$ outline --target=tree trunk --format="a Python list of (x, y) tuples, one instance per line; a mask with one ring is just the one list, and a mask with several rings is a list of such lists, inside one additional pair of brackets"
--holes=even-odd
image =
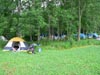
[(81, 4), (80, 0), (79, 1), (79, 9), (78, 10), (79, 14), (79, 18), (78, 29), (78, 41), (80, 41), (80, 37), (81, 29)]
[(30, 32), (30, 41), (32, 41), (32, 36)]
[(20, 31), (20, 27), (19, 22), (21, 21), (19, 21), (21, 10), (21, 0), (18, 0), (18, 5), (17, 8), (18, 8), (17, 12), (18, 10), (17, 14), (18, 12), (17, 21), (16, 32), (16, 36), (21, 37), (22, 35)]
[(49, 40), (51, 40), (51, 30), (50, 19), (50, 15), (48, 15), (49, 19), (48, 17), (48, 23), (49, 27), (48, 25), (49, 35)]
[(54, 40), (54, 28), (52, 26), (52, 34), (51, 37), (52, 35), (52, 40)]
[(60, 40), (60, 25), (58, 23), (58, 28), (57, 32), (58, 36), (58, 40)]
[(38, 44), (40, 41), (40, 26), (38, 26)]

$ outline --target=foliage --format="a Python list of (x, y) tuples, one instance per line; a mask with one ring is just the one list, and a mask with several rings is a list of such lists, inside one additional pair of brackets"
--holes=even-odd
[(78, 41), (73, 40), (75, 39), (71, 39), (67, 41), (51, 41), (47, 42), (45, 41), (41, 41), (42, 47), (44, 49), (55, 49), (60, 50), (72, 48), (78, 47), (82, 47), (90, 45), (100, 45), (100, 41), (94, 39), (90, 39)]
[[(47, 40), (53, 40), (51, 37), (51, 35), (55, 35), (56, 34), (59, 36), (63, 34), (65, 34), (68, 36), (67, 39), (70, 39), (72, 34), (77, 34), (79, 35), (81, 33), (88, 33), (95, 32), (100, 33), (100, 20), (99, 22), (100, 16), (100, 8), (99, 10), (100, 5), (100, 1), (96, 0), (90, 0), (86, 1), (82, 0), (40, 0), (19, 0), (0, 0), (0, 35), (3, 35), (7, 37), (8, 39), (14, 36), (20, 36), (26, 38), (28, 37), (29, 38), (28, 41), (37, 40), (39, 41), (40, 40), (40, 36), (41, 34), (48, 35), (47, 38)], [(77, 38), (80, 39), (80, 37)], [(5, 30), (6, 28), (6, 32)]]
[(3, 49), (7, 42), (2, 40), (0, 40), (0, 49)]

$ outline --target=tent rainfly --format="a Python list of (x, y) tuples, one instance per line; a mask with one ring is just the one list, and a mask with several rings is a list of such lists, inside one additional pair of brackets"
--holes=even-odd
[(14, 47), (15, 49), (15, 47), (19, 49), (17, 50), (27, 50), (28, 49), (28, 45), (25, 41), (25, 40), (19, 37), (15, 37), (10, 40), (8, 42), (4, 48), (4, 50), (13, 50)]

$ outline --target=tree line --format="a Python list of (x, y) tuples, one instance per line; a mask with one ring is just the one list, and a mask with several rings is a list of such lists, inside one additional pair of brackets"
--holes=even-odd
[(14, 36), (18, 36), (26, 38), (26, 39), (31, 41), (34, 40), (40, 40), (40, 35), (44, 35), (47, 36), (47, 40), (53, 40), (52, 37), (52, 35), (56, 35), (59, 36), (64, 34), (67, 35), (67, 39), (69, 39), (71, 38), (73, 34), (77, 34), (77, 40), (80, 40), (80, 33), (85, 33), (85, 34), (89, 33), (94, 32), (100, 33), (100, 13), (100, 1), (98, 0), (0, 0), (0, 35), (2, 35), (8, 38), (8, 39)]

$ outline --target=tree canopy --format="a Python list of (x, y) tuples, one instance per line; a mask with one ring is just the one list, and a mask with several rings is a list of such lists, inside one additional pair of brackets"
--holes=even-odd
[(53, 36), (59, 36), (59, 37), (64, 34), (67, 35), (67, 39), (73, 38), (72, 37), (73, 34), (77, 34), (77, 40), (80, 40), (80, 35), (81, 33), (85, 33), (85, 34), (94, 32), (99, 33), (100, 33), (100, 13), (100, 1), (96, 0), (8, 0), (0, 0), (0, 35), (2, 35), (9, 39), (10, 38), (16, 36), (24, 37), (25, 39), (30, 40), (37, 40), (39, 41), (41, 35), (46, 37), (47, 40), (52, 40), (54, 39)]

